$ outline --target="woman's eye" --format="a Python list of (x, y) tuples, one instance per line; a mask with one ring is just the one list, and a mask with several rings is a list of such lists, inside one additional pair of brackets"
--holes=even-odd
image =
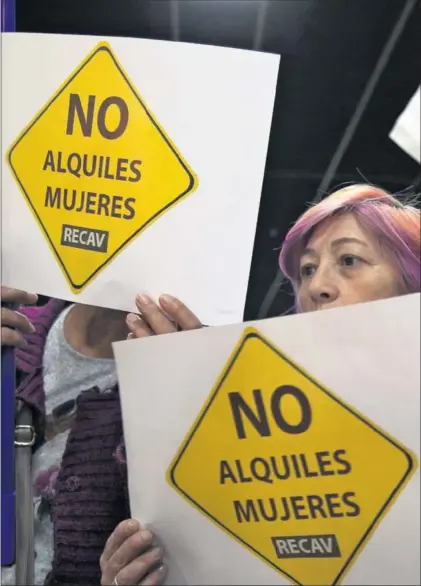
[(351, 268), (356, 266), (362, 262), (362, 259), (354, 255), (347, 254), (342, 256), (341, 255), (340, 261), (341, 265), (345, 267), (351, 267)]
[(315, 273), (316, 269), (315, 265), (307, 264), (308, 265), (303, 265), (300, 269), (300, 273), (303, 278), (311, 276)]

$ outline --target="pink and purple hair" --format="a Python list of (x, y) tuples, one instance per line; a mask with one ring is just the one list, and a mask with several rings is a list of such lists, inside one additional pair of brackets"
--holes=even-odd
[(420, 259), (421, 237), (420, 212), (416, 207), (404, 204), (382, 189), (368, 185), (354, 185), (340, 189), (309, 209), (301, 216), (288, 233), (283, 244), (279, 259), (280, 267), (284, 274), (291, 282), (296, 292), (300, 283), (299, 269), (300, 258), (313, 232), (320, 223), (335, 216), (351, 213), (355, 216), (361, 227), (369, 233), (374, 234), (396, 266), (401, 276), (401, 286), (403, 294), (420, 292)]

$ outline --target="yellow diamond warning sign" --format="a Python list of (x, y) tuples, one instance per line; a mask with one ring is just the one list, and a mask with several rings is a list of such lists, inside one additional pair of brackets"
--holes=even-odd
[(9, 165), (15, 178), (50, 246), (73, 292), (78, 293), (136, 237), (161, 215), (194, 190), (197, 185), (196, 177), (171, 140), (155, 118), (107, 44), (101, 42), (83, 61), (24, 130), (11, 147), (7, 155)]
[(416, 459), (407, 449), (325, 388), (253, 329), (246, 329), (197, 419), (175, 458), (167, 474), (168, 481), (181, 495), (222, 529), (292, 582), (307, 586), (339, 584), (381, 520), (416, 468)]

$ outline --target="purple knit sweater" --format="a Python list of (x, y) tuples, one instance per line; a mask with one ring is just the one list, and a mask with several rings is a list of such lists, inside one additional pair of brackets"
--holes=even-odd
[[(120, 403), (117, 388), (108, 393), (100, 393), (95, 387), (80, 394), (77, 401), (78, 409), (76, 421), (70, 433), (57, 482), (52, 514), (54, 529), (54, 555), (52, 569), (46, 581), (48, 585), (70, 585), (87, 586), (100, 584), (100, 573), (99, 560), (106, 541), (120, 521), (130, 516), (126, 472), (126, 467), (116, 455), (123, 438)], [(29, 316), (37, 332), (26, 337), (28, 345), (16, 351), (16, 360), (19, 385), (17, 391), (17, 396), (31, 406), (36, 416), (39, 440), (43, 442), (43, 430), (45, 415), (45, 401), (42, 365), (44, 348), (48, 331), (65, 306), (63, 301), (53, 300), (43, 307), (25, 308), (22, 312)]]

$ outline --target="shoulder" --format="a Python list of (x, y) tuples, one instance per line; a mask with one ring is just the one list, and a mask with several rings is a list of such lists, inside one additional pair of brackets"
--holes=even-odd
[(56, 319), (67, 305), (64, 301), (53, 299), (43, 306), (25, 307), (18, 310), (29, 318), (35, 329), (35, 332), (25, 335), (26, 346), (16, 349), (15, 355), (17, 368), (23, 373), (28, 373), (33, 371), (42, 366), (42, 359), (45, 343), (50, 329)]
[(39, 306), (26, 306), (19, 309), (19, 312), (27, 316), (32, 323), (37, 322), (40, 320), (49, 320), (53, 321), (69, 303), (61, 300), (55, 299), (50, 299), (45, 305)]

